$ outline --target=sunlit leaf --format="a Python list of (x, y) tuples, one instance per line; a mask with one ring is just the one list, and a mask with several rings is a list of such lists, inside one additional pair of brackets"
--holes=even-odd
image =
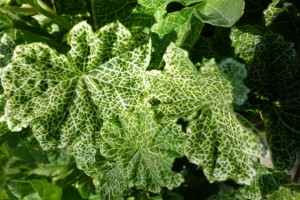
[(6, 108), (6, 114), (8, 118), (19, 120), (24, 127), (31, 125), (35, 136), (44, 149), (63, 147), (71, 143), (80, 133), (84, 135), (91, 135), (100, 128), (101, 119), (117, 115), (122, 110), (132, 109), (145, 95), (145, 89), (143, 84), (144, 74), (150, 60), (150, 51), (151, 45), (148, 38), (142, 35), (137, 38), (133, 38), (128, 30), (119, 23), (109, 24), (95, 33), (85, 21), (74, 27), (69, 33), (68, 40), (71, 50), (65, 55), (60, 54), (46, 45), (39, 43), (34, 43), (27, 45), (19, 45), (16, 49), (11, 62), (3, 71), (2, 82), (4, 90), (4, 94), (7, 99)]
[[(203, 64), (199, 71), (189, 60), (186, 52), (171, 44), (168, 48), (164, 56), (165, 66), (163, 72), (154, 70), (149, 72), (149, 79), (151, 87), (151, 95), (153, 107), (163, 123), (171, 120), (175, 121), (182, 117), (185, 120), (192, 120), (187, 127), (187, 131), (188, 139), (186, 145), (185, 154), (191, 162), (201, 166), (207, 178), (210, 182), (227, 180), (229, 178), (243, 184), (250, 184), (256, 172), (253, 165), (252, 156), (261, 156), (262, 148), (257, 139), (250, 130), (246, 129), (238, 119), (233, 110), (232, 105), (234, 97), (234, 92), (233, 88), (239, 88), (233, 83), (237, 80), (240, 84), (245, 76), (245, 69), (231, 59), (226, 61), (218, 67), (213, 59)], [(241, 103), (246, 98), (236, 96), (236, 98), (241, 98)], [(246, 95), (248, 89), (244, 87)], [(197, 117), (198, 112), (201, 112), (199, 117)], [(240, 66), (241, 71), (237, 70)]]
[(183, 157), (183, 152), (185, 140), (185, 135), (182, 131), (180, 126), (174, 123), (170, 123), (162, 125), (156, 122), (153, 112), (148, 108), (142, 105), (141, 107), (132, 112), (122, 112), (118, 120), (108, 120), (104, 121), (101, 131), (100, 146), (101, 144), (100, 151), (103, 156), (109, 160), (116, 162), (112, 169), (113, 170), (117, 170), (117, 174), (121, 174), (125, 177), (129, 187), (135, 186), (140, 189), (157, 193), (164, 187), (171, 189), (180, 185), (183, 180), (180, 174), (175, 173), (171, 170), (175, 157)]

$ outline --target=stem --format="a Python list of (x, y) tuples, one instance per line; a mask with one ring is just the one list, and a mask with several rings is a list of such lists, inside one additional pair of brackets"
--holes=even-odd
[(32, 7), (28, 7), (26, 8), (22, 7), (6, 6), (2, 8), (2, 10), (6, 10), (6, 11), (21, 13), (31, 15), (33, 15), (37, 13), (37, 9)]
[(94, 0), (90, 0), (91, 11), (93, 19), (95, 29), (96, 29), (100, 28), (98, 26), (97, 18), (95, 14), (95, 11)]
[(73, 27), (73, 23), (72, 25), (69, 21), (62, 17), (58, 15), (42, 1), (40, 0), (36, 0), (36, 8), (40, 14), (42, 14), (50, 18), (56, 23), (66, 29), (69, 30)]

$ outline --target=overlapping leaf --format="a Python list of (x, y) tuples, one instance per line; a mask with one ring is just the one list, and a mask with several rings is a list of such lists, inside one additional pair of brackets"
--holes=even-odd
[[(191, 162), (201, 166), (205, 174), (209, 181), (223, 181), (229, 178), (243, 184), (249, 184), (255, 175), (255, 171), (252, 161), (252, 156), (260, 156), (262, 148), (255, 137), (252, 132), (245, 128), (238, 119), (232, 108), (233, 96), (233, 88), (226, 76), (226, 68), (223, 69), (225, 74), (220, 70), (216, 63), (212, 60), (204, 64), (199, 71), (196, 68), (189, 60), (186, 52), (171, 44), (168, 49), (164, 57), (166, 64), (163, 72), (157, 71), (152, 71), (148, 73), (151, 87), (151, 96), (154, 100), (153, 107), (164, 122), (170, 120), (176, 120), (180, 118), (187, 120), (192, 120), (187, 126), (188, 139), (186, 145), (185, 154)], [(234, 84), (234, 78), (239, 79), (245, 76), (234, 76), (230, 75)], [(241, 64), (232, 61), (231, 65), (237, 67)], [(198, 118), (193, 120), (199, 111), (202, 111)], [(248, 92), (245, 86), (246, 90), (244, 94)], [(240, 100), (244, 101), (244, 97)], [(233, 84), (234, 88), (237, 85)]]
[(138, 5), (136, 0), (124, 0), (120, 1), (112, 0), (96, 0), (92, 2), (93, 6), (93, 20), (96, 28), (100, 27), (117, 20), (126, 26), (130, 31), (134, 33), (138, 33), (142, 32), (145, 27), (149, 29), (154, 21), (154, 16), (155, 8), (150, 9), (146, 9), (140, 5)]
[(71, 49), (66, 56), (59, 54), (54, 50), (44, 44), (38, 43), (17, 46), (11, 62), (4, 70), (2, 81), (7, 100), (6, 109), (8, 118), (19, 120), (23, 126), (31, 125), (35, 135), (44, 149), (49, 149), (58, 146), (63, 147), (69, 144), (81, 132), (82, 137), (90, 137), (95, 131), (99, 130), (102, 118), (108, 118), (119, 113), (120, 111), (134, 108), (136, 103), (140, 101), (146, 93), (143, 84), (144, 74), (150, 60), (151, 45), (148, 38), (144, 36), (134, 39), (128, 30), (119, 23), (109, 24), (95, 33), (85, 21), (74, 27), (69, 34), (68, 39)]
[(196, 6), (184, 8), (183, 10), (170, 13), (164, 18), (153, 25), (151, 30), (161, 36), (173, 32), (171, 31), (175, 31), (177, 34), (176, 44), (184, 48), (189, 49), (192, 47), (198, 38), (204, 25), (202, 21), (201, 21), (195, 16), (194, 11), (195, 10), (199, 9), (202, 5), (196, 5)]
[(244, 59), (248, 65), (248, 73), (249, 75), (248, 82), (252, 90), (258, 94), (268, 98), (275, 99), (284, 91), (280, 91), (285, 88), (294, 75), (296, 69), (295, 64), (297, 57), (294, 44), (288, 41), (280, 35), (271, 31), (266, 30), (260, 27), (254, 26), (243, 26), (232, 29), (231, 39), (234, 47), (236, 55)]
[(257, 175), (250, 186), (245, 186), (241, 189), (241, 193), (245, 198), (250, 199), (261, 199), (259, 198), (265, 199), (266, 195), (270, 194), (275, 191), (279, 188), (279, 186), (286, 184), (290, 182), (291, 178), (286, 172), (278, 171), (271, 169), (269, 169), (265, 167), (258, 164), (256, 164)]
[(205, 23), (208, 23), (216, 26), (229, 27), (230, 27), (236, 23), (240, 18), (243, 14), (244, 8), (244, 0), (206, 0), (208, 1), (204, 1), (206, 5), (199, 10), (195, 10), (196, 16), (200, 19)]
[[(294, 164), (296, 157), (299, 153), (299, 124), (300, 120), (299, 101), (299, 67), (297, 51), (299, 48), (299, 37), (297, 25), (297, 20), (295, 16), (295, 7), (291, 4), (278, 0), (274, 0), (264, 12), (265, 26), (244, 25), (233, 28), (231, 34), (232, 43), (235, 48), (235, 52), (237, 56), (245, 60), (248, 66), (248, 71), (249, 77), (247, 81), (252, 92), (250, 102), (253, 105), (257, 105), (262, 112), (263, 117), (266, 122), (266, 129), (267, 137), (271, 153), (272, 160), (275, 167), (281, 169), (291, 168)], [(262, 106), (262, 102), (267, 105)]]
[(288, 184), (290, 185), (285, 185), (281, 187), (276, 191), (272, 193), (273, 194), (267, 196), (267, 200), (298, 200), (300, 197), (300, 190), (299, 185), (293, 184)]
[[(109, 160), (115, 162), (115, 166), (110, 170), (117, 170), (117, 174), (122, 174), (121, 179), (125, 177), (129, 187), (134, 186), (141, 189), (157, 193), (164, 187), (171, 188), (179, 186), (183, 180), (180, 174), (175, 173), (171, 169), (175, 158), (183, 156), (184, 145), (185, 141), (185, 134), (181, 131), (181, 127), (174, 123), (170, 123), (162, 125), (157, 122), (152, 111), (144, 105), (131, 112), (124, 112), (120, 114), (120, 118), (116, 120), (105, 120), (101, 131), (101, 135), (100, 150), (101, 154)], [(112, 185), (107, 185), (110, 187), (115, 187)], [(107, 184), (110, 180), (106, 180)]]
[(15, 47), (16, 46), (14, 42), (7, 34), (3, 34), (2, 38), (1, 36), (0, 51), (0, 68), (2, 68), (6, 66), (10, 60), (13, 54)]

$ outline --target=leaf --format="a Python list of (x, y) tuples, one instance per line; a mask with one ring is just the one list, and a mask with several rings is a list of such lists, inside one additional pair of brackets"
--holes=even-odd
[[(249, 184), (255, 175), (255, 170), (253, 166), (252, 156), (261, 156), (262, 148), (257, 139), (250, 130), (246, 129), (238, 119), (232, 108), (233, 96), (233, 89), (227, 77), (235, 77), (236, 81), (245, 75), (238, 76), (227, 75), (224, 68), (225, 75), (218, 67), (214, 60), (207, 61), (198, 71), (189, 60), (186, 52), (171, 44), (168, 48), (164, 56), (164, 60), (166, 64), (163, 72), (153, 70), (148, 73), (148, 79), (151, 90), (150, 97), (153, 103), (153, 107), (162, 122), (173, 121), (177, 121), (180, 117), (189, 122), (187, 129), (188, 138), (185, 149), (185, 154), (189, 161), (202, 167), (207, 178), (210, 182), (226, 180), (230, 178), (242, 184)], [(231, 60), (234, 67), (238, 63)], [(201, 112), (200, 116), (195, 120), (199, 111)]]
[(288, 41), (283, 37), (275, 32), (266, 30), (260, 27), (251, 26), (234, 27), (231, 35), (232, 43), (235, 48), (235, 52), (237, 56), (243, 58), (246, 62), (248, 66), (248, 84), (251, 88), (249, 89), (254, 91), (259, 95), (272, 100), (278, 99), (278, 96), (283, 92), (282, 89), (286, 87), (288, 83), (293, 77), (297, 69), (296, 62), (297, 55), (294, 44)]
[(295, 185), (291, 184), (290, 185), (286, 185), (281, 187), (276, 191), (272, 193), (273, 194), (267, 196), (267, 199), (270, 200), (296, 200), (300, 198), (300, 190), (299, 185)]
[(300, 85), (299, 76), (299, 72), (292, 81), (290, 85), (285, 90), (278, 101), (274, 102), (272, 106), (262, 112), (268, 128), (266, 132), (267, 134), (267, 138), (271, 152), (272, 161), (275, 167), (282, 170), (285, 169), (290, 169), (294, 165), (295, 161), (300, 154), (300, 148), (299, 150), (300, 140), (300, 90), (299, 92)]
[(149, 29), (154, 21), (154, 17), (153, 16), (156, 8), (146, 9), (142, 6), (138, 5), (136, 0), (124, 0), (120, 1), (112, 0), (94, 0), (93, 3), (93, 17), (94, 23), (96, 28), (100, 27), (112, 22), (119, 21), (123, 24), (133, 33), (138, 33), (142, 32), (145, 27)]
[[(153, 112), (145, 106), (141, 106), (132, 112), (122, 112), (120, 115), (119, 120), (108, 120), (104, 121), (101, 131), (100, 151), (103, 156), (109, 160), (115, 162), (115, 166), (111, 170), (118, 170), (117, 174), (121, 174), (125, 177), (129, 187), (134, 187), (156, 193), (160, 192), (162, 187), (166, 187), (170, 189), (177, 187), (182, 183), (183, 179), (181, 175), (176, 173), (171, 170), (174, 159), (183, 156), (183, 152), (185, 139), (185, 134), (181, 131), (181, 127), (174, 123), (170, 123), (162, 125), (156, 122)], [(112, 184), (110, 187), (114, 187)]]
[(144, 81), (144, 73), (150, 62), (151, 44), (147, 36), (141, 35), (136, 38), (132, 37), (129, 31), (118, 22), (107, 25), (94, 34), (91, 28), (85, 21), (73, 27), (68, 36), (68, 42), (72, 49), (65, 55), (59, 54), (54, 50), (42, 43), (34, 43), (27, 45), (19, 45), (16, 49), (11, 62), (3, 71), (2, 82), (4, 90), (4, 94), (7, 99), (6, 108), (8, 118), (20, 121), (23, 127), (31, 125), (35, 136), (45, 150), (58, 147), (62, 148), (69, 144), (80, 134), (88, 137), (99, 130), (102, 119), (118, 115), (119, 111), (133, 109), (138, 101), (139, 103), (145, 94)]
[(6, 66), (9, 62), (13, 54), (13, 52), (15, 48), (15, 44), (13, 40), (6, 34), (3, 34), (2, 38), (1, 36), (0, 51), (0, 68), (2, 68)]
[[(155, 0), (157, 1), (149, 0), (138, 0), (138, 3), (145, 7), (150, 8), (161, 9), (165, 9), (169, 3), (174, 2), (174, 0)], [(183, 4), (185, 6), (189, 6), (189, 5), (203, 1), (204, 0), (176, 0), (176, 2)]]
[(244, 0), (209, 0), (205, 1), (205, 6), (201, 7), (202, 8), (194, 11), (197, 17), (205, 23), (208, 23), (216, 26), (229, 27), (233, 26), (241, 17), (243, 15), (244, 9)]
[(36, 180), (32, 180), (31, 182), (34, 188), (38, 193), (41, 199), (44, 200), (48, 200), (61, 199), (62, 195), (62, 191), (60, 187), (56, 185), (49, 183), (45, 180), (38, 179)]
[[(229, 82), (221, 71), (222, 66), (218, 67), (213, 59), (202, 65), (199, 72), (188, 58), (187, 52), (177, 47), (171, 42), (164, 56), (164, 60), (166, 64), (163, 72), (155, 70), (148, 72), (148, 80), (151, 87), (151, 91), (150, 98), (157, 99), (160, 103), (157, 105), (153, 105), (157, 113), (164, 116), (162, 121), (169, 120), (175, 120), (179, 118), (183, 118), (187, 120), (192, 119), (200, 109), (211, 105), (212, 104), (222, 106), (229, 105), (233, 102), (232, 87)], [(231, 60), (233, 68), (241, 66), (235, 61)], [(236, 75), (236, 81), (243, 81), (238, 79), (243, 76)]]
[(242, 123), (237, 118), (232, 110), (224, 108), (211, 106), (211, 107), (201, 110), (201, 114), (199, 118), (189, 123), (187, 129), (187, 133), (189, 136), (186, 145), (185, 154), (191, 162), (202, 167), (205, 175), (210, 182), (220, 181), (224, 181), (229, 178), (240, 184), (250, 185), (252, 180), (256, 174), (256, 171), (253, 165), (252, 156), (260, 157), (262, 151), (262, 147), (258, 140), (251, 131), (244, 127)]
[(114, 200), (118, 200), (124, 196), (124, 191), (128, 190), (129, 184), (129, 180), (126, 179), (123, 173), (123, 171), (118, 164), (120, 163), (108, 163), (101, 166), (101, 172), (97, 175), (93, 181), (95, 185), (97, 191), (100, 195), (102, 199)]
[(16, 181), (12, 180), (8, 182), (8, 186), (9, 190), (13, 195), (19, 199), (29, 199), (46, 200), (61, 199), (62, 193), (61, 188), (53, 184), (47, 182), (45, 179), (41, 180), (35, 179), (37, 180), (23, 181)]
[(247, 95), (249, 91), (249, 90), (245, 85), (243, 82), (244, 80), (247, 76), (247, 72), (244, 64), (242, 64), (238, 62), (231, 58), (227, 58), (227, 59), (222, 60), (218, 65), (219, 68), (230, 82), (232, 86), (233, 90), (233, 102), (237, 105), (242, 105), (247, 99)]
[(159, 21), (155, 24), (152, 26), (151, 30), (161, 36), (165, 35), (173, 31), (175, 31), (177, 34), (176, 44), (184, 48), (189, 49), (192, 47), (198, 38), (201, 32), (204, 25), (194, 14), (194, 9), (198, 9), (199, 5), (191, 7), (189, 7), (185, 8), (180, 11), (170, 13), (163, 19)]
[(257, 174), (252, 184), (248, 186), (244, 186), (240, 191), (243, 196), (248, 199), (258, 199), (263, 198), (263, 200), (266, 196), (266, 195), (270, 194), (274, 191), (275, 191), (282, 185), (286, 184), (290, 182), (291, 178), (286, 172), (279, 171), (267, 168), (258, 164), (256, 164)]
[[(280, 17), (280, 15), (281, 15), (290, 9), (294, 5), (291, 3), (285, 2), (281, 0), (273, 0), (269, 5), (267, 9), (263, 11), (265, 23), (266, 27), (267, 26), (273, 25), (272, 24), (276, 18)], [(292, 14), (292, 12), (289, 13)]]

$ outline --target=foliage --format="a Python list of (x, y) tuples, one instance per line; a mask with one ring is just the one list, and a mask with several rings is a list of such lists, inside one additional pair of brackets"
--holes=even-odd
[[(0, 3), (0, 157), (1, 165), (0, 188), (0, 199), (211, 199), (299, 199), (299, 187), (284, 170), (289, 170), (300, 156), (300, 69), (300, 3), (284, 0), (255, 1), (251, 0), (96, 0), (92, 1), (8, 0)], [(266, 151), (270, 151), (273, 169), (261, 165), (260, 161)], [(262, 142), (266, 136), (267, 143)]]

